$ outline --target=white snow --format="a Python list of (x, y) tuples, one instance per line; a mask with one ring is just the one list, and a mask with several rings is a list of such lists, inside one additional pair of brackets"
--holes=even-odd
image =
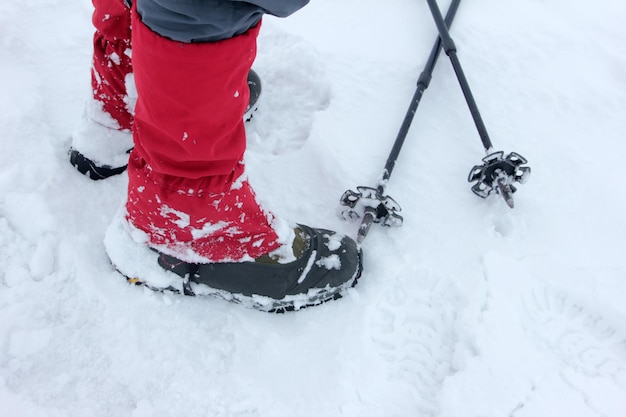
[(341, 268), (341, 262), (339, 256), (335, 254), (334, 254), (327, 257), (324, 257), (317, 261), (316, 265), (323, 267), (329, 270), (335, 269), (340, 270)]
[[(90, 90), (91, 2), (84, 0), (26, 2), (5, 0), (0, 3), (0, 382), (2, 416), (261, 416), (622, 417), (626, 412), (626, 198), (622, 166), (626, 158), (626, 3), (620, 0), (490, 0), (462, 2), (452, 30), (461, 61), (496, 149), (526, 156), (534, 173), (515, 195), (514, 211), (497, 198), (482, 200), (471, 193), (466, 174), (485, 155), (448, 59), (442, 56), (420, 106), (386, 191), (403, 207), (404, 225), (397, 229), (373, 228), (364, 243), (364, 275), (344, 299), (293, 314), (269, 315), (213, 298), (164, 295), (128, 285), (110, 266), (103, 247), (104, 233), (125, 195), (125, 177), (95, 182), (79, 175), (68, 163), (67, 150)], [(425, 1), (316, 0), (288, 19), (265, 18), (255, 67), (263, 80), (262, 102), (249, 127), (248, 173), (263, 205), (284, 219), (355, 235), (357, 226), (337, 217), (337, 203), (344, 190), (376, 185), (437, 32)]]

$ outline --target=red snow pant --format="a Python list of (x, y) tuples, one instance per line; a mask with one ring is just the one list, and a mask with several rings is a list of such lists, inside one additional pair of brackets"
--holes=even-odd
[(128, 74), (132, 72), (130, 52), (131, 42), (131, 32), (130, 27), (131, 21), (129, 8), (124, 5), (123, 0), (92, 0), (95, 8), (92, 18), (92, 23), (96, 29), (93, 40), (93, 63), (91, 75), (91, 81), (94, 99), (102, 103), (104, 111), (112, 116), (119, 125), (120, 130), (131, 130), (132, 116), (127, 106), (127, 93), (125, 81)]
[[(243, 117), (249, 98), (247, 75), (256, 56), (256, 41), (261, 24), (243, 34), (222, 41), (207, 43), (182, 43), (167, 39), (150, 30), (141, 20), (133, 7), (132, 20), (133, 71), (138, 94), (133, 124), (134, 149), (131, 153), (128, 168), (129, 181), (126, 207), (128, 223), (146, 234), (149, 246), (188, 262), (200, 263), (249, 260), (271, 252), (279, 246), (277, 235), (271, 226), (272, 216), (260, 207), (250, 186), (244, 176), (243, 154), (247, 145)], [(119, 0), (101, 1), (116, 9), (124, 4)]]

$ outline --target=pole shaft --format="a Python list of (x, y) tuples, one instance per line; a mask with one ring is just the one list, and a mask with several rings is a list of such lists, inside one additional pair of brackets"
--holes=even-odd
[[(443, 46), (441, 37), (438, 37), (432, 49), (429, 57), (424, 69), (420, 75), (417, 84), (417, 88), (414, 94), (393, 146), (385, 165), (382, 180), (378, 187), (379, 192), (383, 195), (385, 186), (391, 175), (407, 135), (415, 114), (419, 105), (424, 92), (428, 87), (432, 78), (433, 71)], [(459, 6), (461, 0), (452, 0), (446, 15), (444, 23), (447, 28), (451, 26)]]
[(436, 0), (427, 0), (430, 9), (438, 29), (443, 48), (448, 56), (451, 62), (464, 95), (485, 150), (488, 151), (492, 148), (492, 143), (484, 123), (464, 72), (461, 65), (456, 52), (456, 47), (449, 33), (448, 26), (444, 21), (438, 6)]

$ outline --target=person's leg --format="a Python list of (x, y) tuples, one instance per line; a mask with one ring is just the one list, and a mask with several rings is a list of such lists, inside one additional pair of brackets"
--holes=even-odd
[[(248, 102), (247, 74), (255, 58), (259, 21), (239, 35), (217, 41), (189, 43), (172, 40), (153, 31), (134, 9), (132, 24), (133, 57), (134, 73), (138, 96), (133, 131), (135, 145), (128, 166), (129, 184), (124, 213), (111, 225), (105, 242), (110, 259), (125, 276), (147, 283), (151, 286), (181, 288), (170, 278), (158, 279), (145, 278), (159, 273), (153, 269), (160, 264), (162, 276), (169, 270), (189, 281), (222, 291), (251, 297), (256, 294), (283, 301), (269, 306), (292, 308), (324, 301), (353, 284), (360, 273), (360, 253), (353, 240), (330, 231), (309, 228), (305, 226), (289, 227), (261, 208), (245, 176), (243, 159), (246, 143), (243, 115)], [(220, 13), (216, 10), (205, 15), (209, 20)], [(161, 22), (168, 17), (166, 11), (158, 17)], [(175, 13), (172, 18), (179, 24), (180, 13)], [(201, 19), (195, 15), (194, 26)], [(151, 0), (140, 0), (138, 6)]]
[(130, 10), (122, 0), (93, 0), (94, 10), (92, 20), (95, 30), (93, 41), (93, 56), (91, 74), (92, 95), (87, 101), (83, 118), (73, 134), (69, 161), (81, 172), (88, 175), (93, 179), (101, 179), (124, 171), (128, 158), (128, 152), (132, 147), (131, 129), (133, 121), (132, 111), (127, 89), (127, 79), (132, 76)]
[(243, 115), (248, 102), (247, 76), (255, 56), (258, 25), (244, 34), (218, 42), (202, 43), (181, 43), (163, 37), (151, 31), (135, 13), (133, 17), (133, 33), (135, 76), (138, 97), (135, 116), (134, 147), (130, 157), (127, 211), (130, 224), (148, 234), (150, 245), (187, 261), (215, 261), (253, 259), (278, 247), (277, 237), (269, 223), (269, 216), (260, 209), (248, 184), (243, 178), (244, 166), (242, 161), (246, 143)]

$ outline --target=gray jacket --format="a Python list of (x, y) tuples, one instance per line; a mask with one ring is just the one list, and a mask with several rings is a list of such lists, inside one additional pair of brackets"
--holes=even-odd
[(244, 32), (259, 22), (263, 14), (269, 14), (284, 18), (305, 6), (310, 0), (249, 0), (245, 1), (237, 0), (135, 0), (137, 4), (137, 9), (144, 23), (154, 31), (161, 35), (177, 41), (186, 42), (211, 42), (229, 38)]

